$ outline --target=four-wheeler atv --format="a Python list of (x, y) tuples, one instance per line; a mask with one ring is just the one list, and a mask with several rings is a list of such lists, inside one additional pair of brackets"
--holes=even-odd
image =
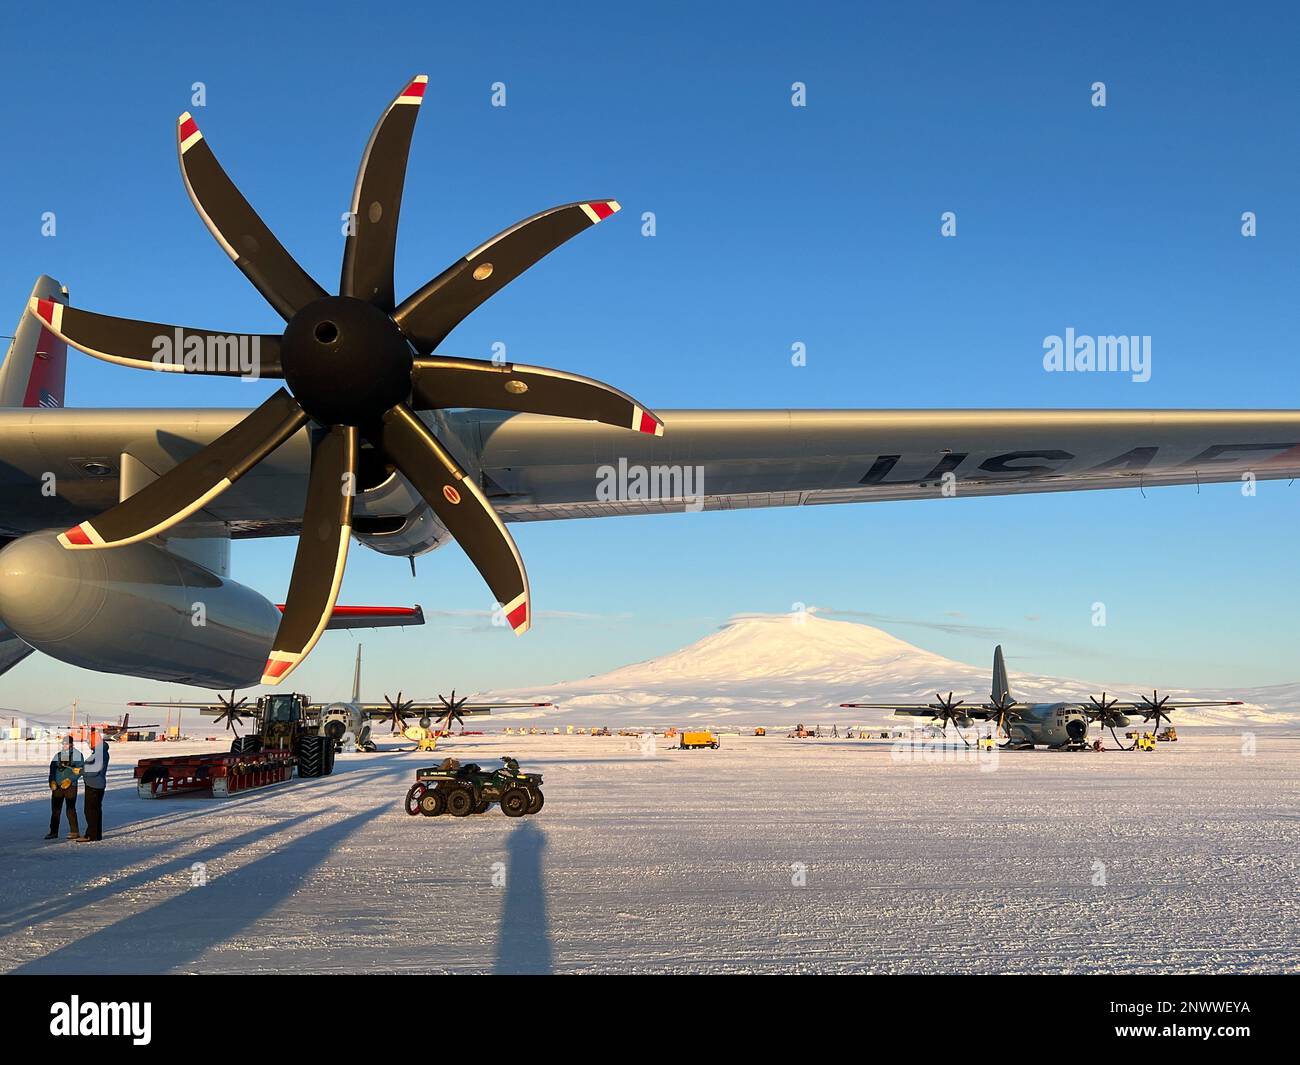
[(495, 801), (508, 817), (517, 817), (539, 813), (544, 803), (541, 774), (522, 773), (515, 758), (504, 756), (503, 767), (494, 771), (486, 771), (473, 762), (462, 766), (457, 760), (449, 758), (436, 767), (421, 768), (416, 774), (416, 782), (407, 792), (404, 809), (411, 815), (439, 816), (445, 812), (458, 817), (485, 813)]

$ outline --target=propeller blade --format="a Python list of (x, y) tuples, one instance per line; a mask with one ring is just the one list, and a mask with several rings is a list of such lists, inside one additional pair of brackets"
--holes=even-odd
[(60, 543), (67, 549), (95, 549), (135, 543), (161, 533), (211, 502), (246, 472), (292, 437), (309, 420), (299, 405), (283, 387), (250, 414), (210, 444), (109, 510), (58, 535)]
[(663, 435), (664, 425), (658, 417), (624, 392), (595, 380), (547, 368), (508, 364), (497, 365), (490, 361), (434, 356), (415, 360), (412, 376), (413, 390), (411, 405), (417, 410), (463, 407), (516, 411), (593, 421), (657, 436)]
[(503, 609), (507, 620), (517, 635), (530, 627), (531, 611), (527, 574), (514, 541), (472, 477), (468, 477), (433, 434), (405, 404), (399, 404), (388, 411), (372, 440), (418, 491), (477, 568)]
[(28, 309), (59, 339), (98, 359), (135, 368), (206, 375), (281, 378), (279, 335), (229, 333), (120, 318), (68, 307), (56, 301), (31, 298)]
[(428, 80), (427, 75), (419, 75), (406, 85), (390, 104), (375, 126), (361, 160), (351, 204), (351, 224), (344, 251), (340, 295), (366, 300), (388, 312), (393, 310), (395, 301), (393, 269), (398, 220), (411, 139)]
[(573, 236), (617, 212), (621, 206), (614, 200), (598, 200), (558, 206), (526, 219), (501, 232), (444, 271), (406, 299), (396, 309), (392, 316), (421, 354), (427, 354), (483, 302)]
[(311, 466), (306, 503), (288, 594), (279, 627), (261, 680), (262, 684), (279, 684), (313, 648), (329, 621), (340, 587), (350, 541), (359, 435), (354, 427), (337, 426), (313, 434)]
[(224, 171), (199, 130), (193, 117), (188, 112), (179, 116), (177, 128), (178, 151), (182, 176), (191, 199), (202, 220), (224, 250), (277, 312), (287, 320), (300, 308), (328, 295), (301, 267), (266, 226)]

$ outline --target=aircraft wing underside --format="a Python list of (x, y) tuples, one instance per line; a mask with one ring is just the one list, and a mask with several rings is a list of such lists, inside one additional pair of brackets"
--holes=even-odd
[[(627, 433), (595, 423), (478, 411), (428, 415), (506, 522), (631, 514), (1085, 490), (1291, 478), (1300, 473), (1300, 411), (962, 410), (659, 411), (667, 427), (663, 437)], [(115, 504), (124, 462), (159, 475), (230, 429), (247, 411), (223, 409), (159, 410), (0, 410), (0, 534), (9, 535), (78, 523)], [(300, 433), (208, 505), (196, 520), (226, 525), (235, 537), (296, 533), (301, 518), (308, 459), (306, 433)], [(358, 496), (357, 513), (373, 517), (408, 516), (419, 501), (390, 485)]]

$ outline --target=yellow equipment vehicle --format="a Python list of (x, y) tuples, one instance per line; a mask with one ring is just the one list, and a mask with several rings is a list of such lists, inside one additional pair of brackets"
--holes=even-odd
[(680, 740), (680, 749), (696, 749), (708, 747), (714, 749), (719, 748), (719, 739), (709, 731), (704, 731), (683, 731)]
[(1139, 733), (1132, 731), (1126, 734), (1126, 738), (1134, 740), (1134, 750), (1151, 751), (1155, 750), (1156, 738), (1151, 732), (1147, 731)]
[(1179, 739), (1176, 730), (1173, 726), (1169, 726), (1162, 731), (1156, 734), (1157, 741), (1170, 742), (1175, 742)]
[(417, 744), (416, 750), (420, 752), (436, 751), (440, 731), (433, 729), (426, 729), (420, 726), (410, 726), (404, 730), (403, 734), (405, 738)]

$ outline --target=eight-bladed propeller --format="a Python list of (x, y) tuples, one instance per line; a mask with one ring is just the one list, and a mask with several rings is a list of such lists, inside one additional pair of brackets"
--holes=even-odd
[(1017, 702), (1010, 696), (1009, 692), (1004, 691), (988, 704), (990, 716), (994, 722), (994, 737), (1005, 735), (1009, 741), (1011, 737), (1006, 725), (1008, 720), (1016, 720), (1020, 716), (1016, 710)]
[(255, 373), (286, 384), (224, 435), (103, 514), (63, 532), (59, 540), (68, 549), (93, 549), (128, 544), (157, 535), (205, 506), (304, 427), (311, 427), (311, 464), (302, 525), (284, 611), (261, 682), (276, 685), (305, 657), (322, 634), (336, 599), (349, 547), (360, 441), (364, 440), (411, 483), (482, 574), (516, 634), (528, 629), (532, 614), (527, 576), (514, 542), (471, 474), (466, 473), (416, 412), (457, 407), (491, 408), (595, 421), (662, 436), (663, 422), (629, 396), (600, 382), (555, 370), (433, 355), (433, 349), (473, 310), (555, 248), (620, 209), (612, 199), (567, 204), (530, 217), (491, 238), (398, 304), (393, 283), (394, 248), (410, 140), (428, 79), (421, 74), (403, 89), (380, 117), (364, 152), (354, 190), (339, 295), (331, 296), (292, 258), (232, 183), (188, 112), (178, 120), (177, 139), (182, 175), (194, 206), (222, 248), (287, 323), (282, 335), (241, 335), (114, 318), (34, 298), (30, 309), (55, 335), (93, 356), (128, 366), (193, 374), (248, 375), (248, 366), (231, 351), (256, 352)]
[(946, 700), (941, 693), (935, 693), (936, 702), (929, 704), (941, 724), (941, 731), (945, 733), (949, 723), (951, 722), (957, 727), (958, 735), (968, 748), (969, 744), (961, 729), (971, 723), (968, 714), (958, 712), (958, 708), (964, 704), (965, 700), (953, 700), (953, 691), (949, 691)]
[(403, 701), (401, 690), (395, 700), (385, 694), (384, 698), (389, 707), (389, 718), (392, 734), (404, 734), (406, 727), (406, 721), (414, 702), (410, 700)]
[(1119, 700), (1114, 698), (1108, 699), (1107, 694), (1104, 690), (1099, 701), (1095, 696), (1089, 696), (1089, 701), (1092, 705), (1092, 709), (1085, 708), (1090, 717), (1107, 727), (1111, 728), (1127, 726), (1128, 722), (1127, 717), (1120, 711), (1114, 708), (1119, 704)]
[(444, 708), (443, 712), (438, 716), (439, 722), (438, 731), (450, 733), (451, 723), (454, 718), (460, 725), (463, 731), (464, 727), (463, 718), (460, 711), (468, 701), (468, 697), (462, 697), (457, 701), (455, 692), (453, 688), (450, 700), (439, 693), (438, 697)]
[[(1150, 722), (1154, 719), (1153, 731), (1159, 732), (1162, 718), (1166, 721), (1172, 720), (1165, 710), (1166, 705), (1169, 701), (1170, 696), (1159, 697), (1158, 690), (1153, 690), (1151, 697), (1141, 696), (1137, 708), (1146, 722)], [(1174, 710), (1177, 707), (1169, 707)]]
[(228, 730), (237, 732), (236, 725), (241, 724), (244, 716), (242, 709), (248, 702), (248, 697), (241, 697), (236, 700), (236, 694), (233, 689), (229, 699), (218, 693), (217, 700), (222, 709), (214, 718), (215, 722), (219, 724), (224, 720)]

